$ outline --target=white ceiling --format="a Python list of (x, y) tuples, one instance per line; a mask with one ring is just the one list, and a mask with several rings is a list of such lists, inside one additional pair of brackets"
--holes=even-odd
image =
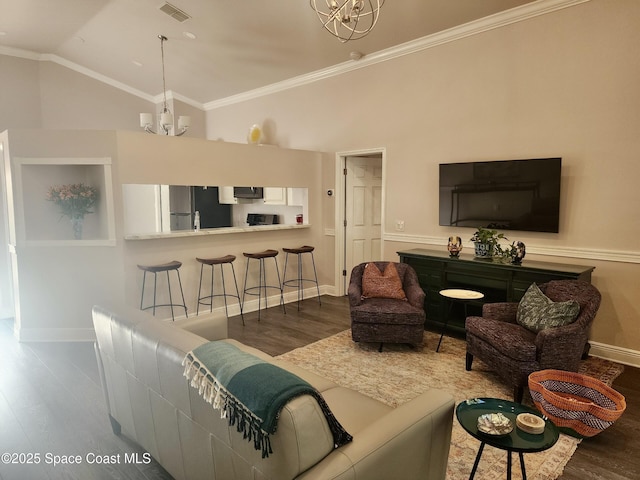
[[(161, 60), (159, 33), (166, 36), (165, 57), (167, 89), (200, 105), (350, 61), (349, 52), (358, 51), (366, 55), (528, 3), (533, 0), (386, 0), (376, 27), (367, 37), (344, 44), (324, 30), (307, 0), (173, 0), (169, 2), (193, 17), (181, 23), (159, 10), (164, 0), (0, 0), (0, 52), (22, 55), (49, 54), (58, 61), (90, 70), (150, 96), (162, 93)], [(195, 33), (196, 40), (188, 39), (183, 32)]]

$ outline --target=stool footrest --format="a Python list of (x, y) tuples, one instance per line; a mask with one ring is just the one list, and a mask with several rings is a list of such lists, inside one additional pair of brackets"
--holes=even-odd
[(260, 285), (262, 286), (248, 287), (244, 289), (245, 293), (251, 295), (259, 295), (259, 293), (253, 293), (252, 290), (256, 290), (271, 289), (277, 289), (278, 291), (282, 291), (281, 287), (277, 286), (265, 285)]
[(187, 311), (186, 307), (182, 304), (169, 303), (167, 304), (159, 304), (143, 307), (139, 310), (147, 310), (160, 307), (179, 307), (185, 310), (185, 312)]
[[(315, 279), (291, 279), (283, 282), (283, 286), (294, 287), (298, 287), (299, 285), (298, 281), (299, 282), (309, 282), (317, 285), (317, 283)], [(294, 282), (296, 283), (291, 283)]]

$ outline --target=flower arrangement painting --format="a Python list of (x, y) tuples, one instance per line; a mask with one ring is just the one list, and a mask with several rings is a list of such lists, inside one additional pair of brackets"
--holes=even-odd
[(60, 208), (62, 216), (66, 216), (70, 218), (73, 228), (75, 240), (82, 238), (82, 227), (85, 214), (93, 213), (93, 208), (98, 198), (98, 191), (96, 187), (91, 186), (80, 183), (50, 187), (47, 196), (47, 200), (52, 202)]

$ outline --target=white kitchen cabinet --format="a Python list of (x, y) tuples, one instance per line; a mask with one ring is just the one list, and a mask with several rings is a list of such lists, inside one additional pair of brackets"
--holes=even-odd
[(264, 204), (269, 205), (287, 205), (287, 188), (283, 187), (264, 187), (263, 194)]
[(224, 204), (238, 204), (238, 199), (234, 195), (234, 186), (220, 186), (218, 191), (219, 193), (219, 203)]

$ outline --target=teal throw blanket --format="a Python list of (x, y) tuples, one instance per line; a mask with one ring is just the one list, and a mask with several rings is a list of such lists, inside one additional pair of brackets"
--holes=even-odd
[(276, 432), (279, 414), (287, 402), (300, 395), (309, 394), (315, 398), (325, 415), (333, 435), (335, 448), (351, 441), (352, 437), (344, 429), (333, 415), (320, 393), (307, 382), (295, 375), (275, 365), (266, 362), (226, 342), (214, 341), (202, 345), (187, 354), (182, 363), (185, 368), (184, 374), (190, 381), (192, 386), (198, 389), (200, 395), (216, 409), (220, 409), (222, 418), (228, 418), (230, 426), (236, 425), (238, 431), (249, 441), (253, 440), (255, 449), (262, 451), (262, 457), (266, 458), (272, 452), (269, 435)]

